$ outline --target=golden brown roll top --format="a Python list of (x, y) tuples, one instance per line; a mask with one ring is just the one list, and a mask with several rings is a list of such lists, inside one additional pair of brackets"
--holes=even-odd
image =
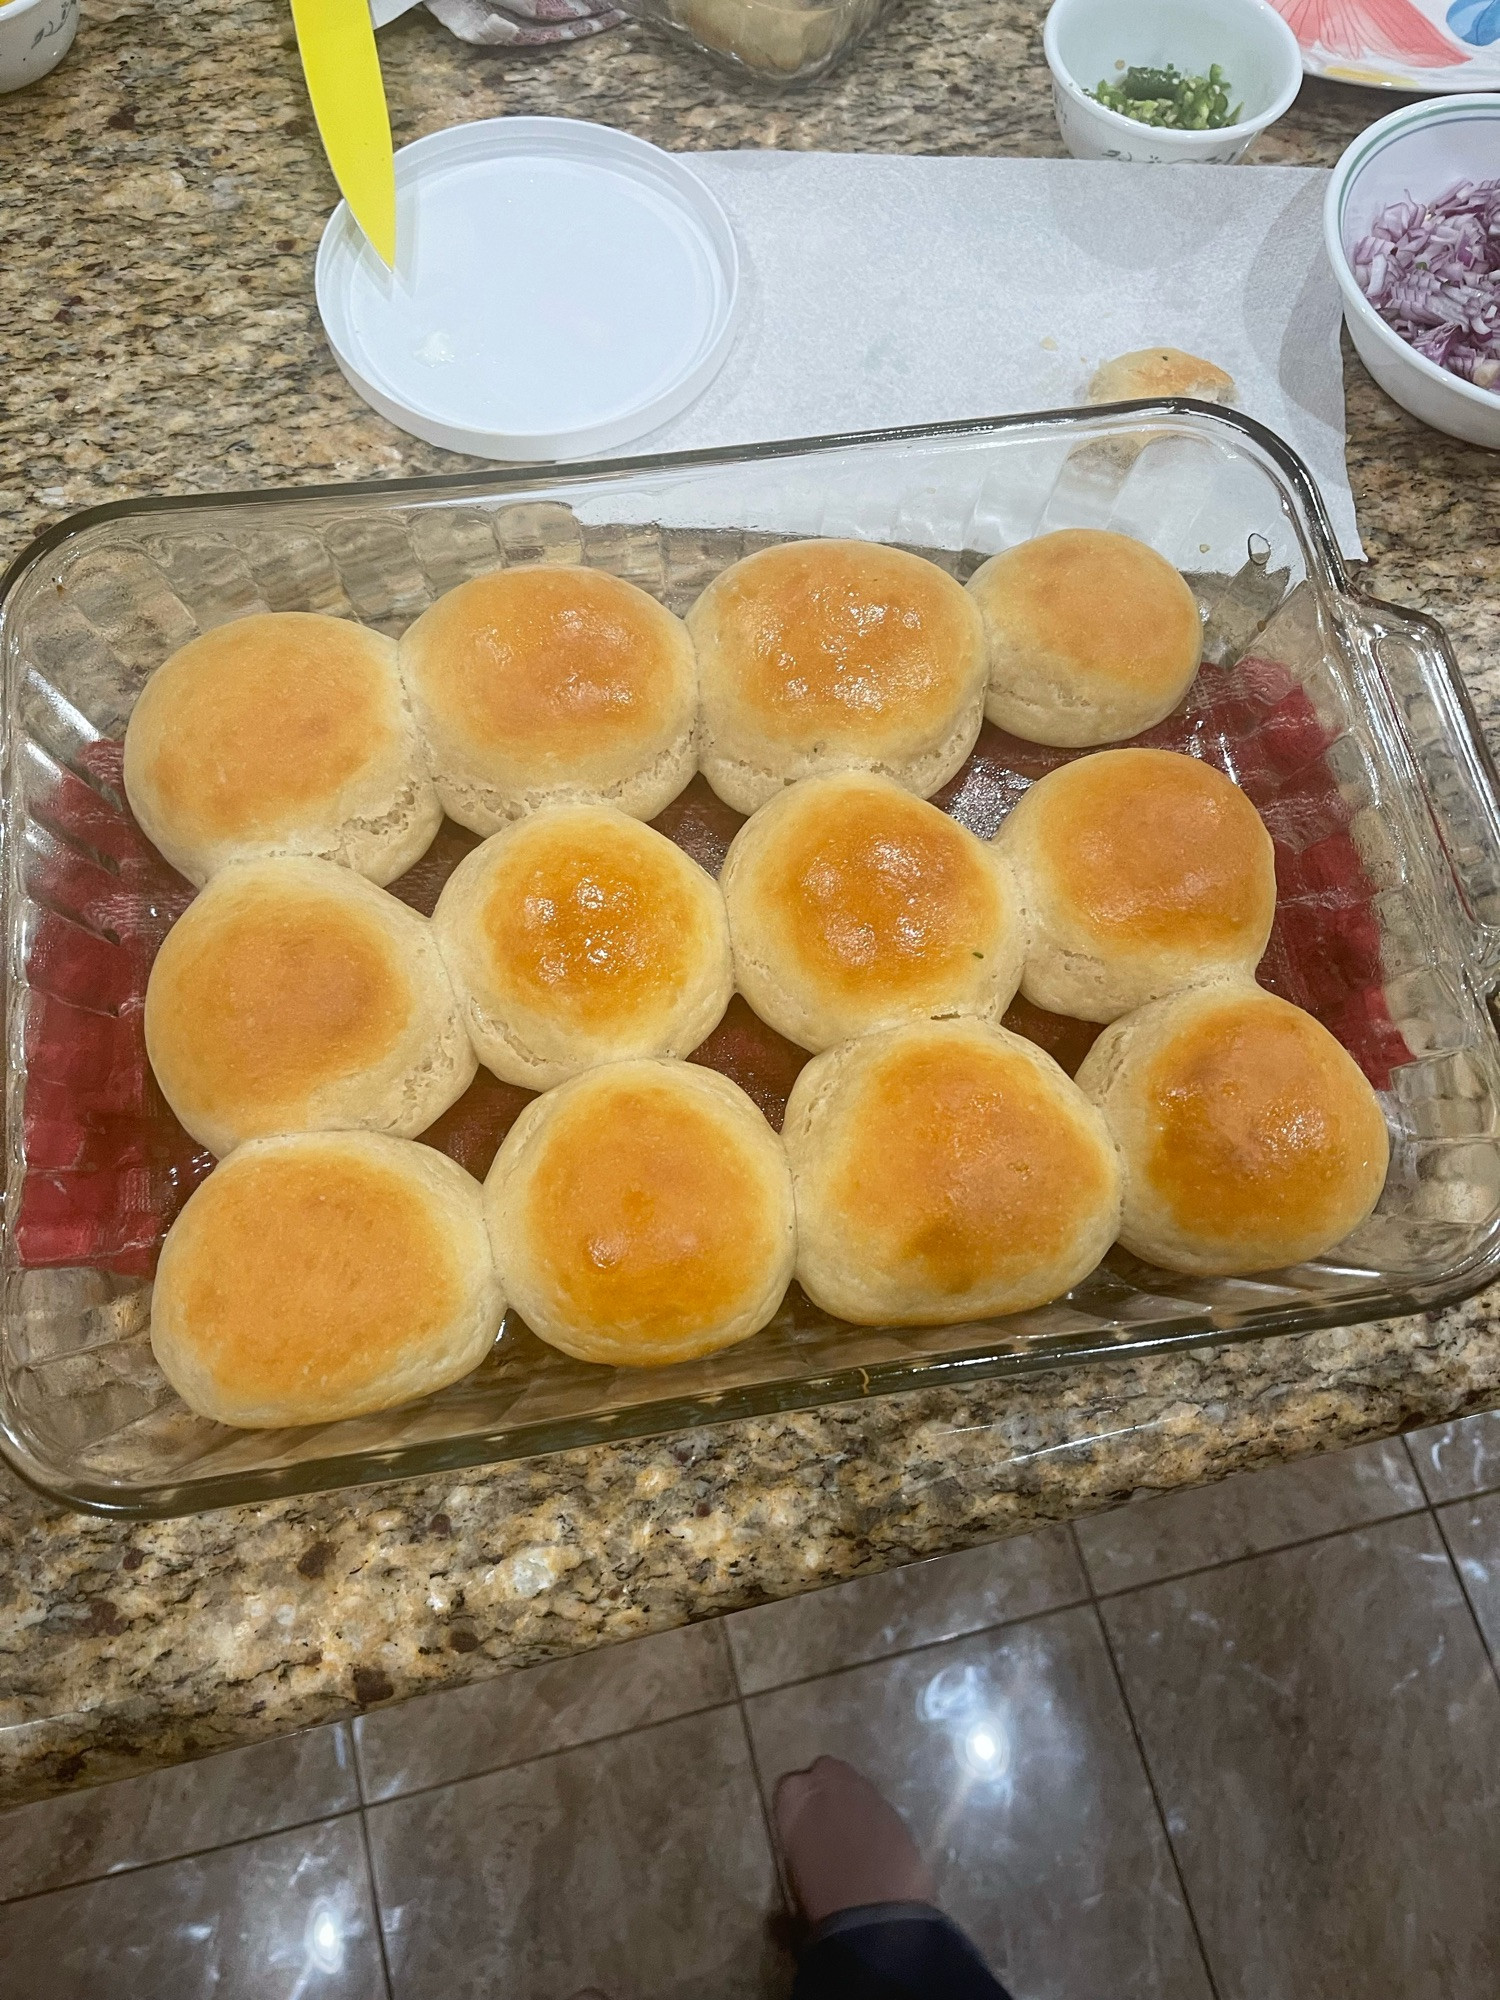
[(453, 1382), (478, 1364), (498, 1332), (505, 1305), (485, 1229), (479, 1185), (453, 1162), (425, 1145), (352, 1131), (255, 1140), (233, 1152), (194, 1193), (165, 1238), (152, 1297), (151, 1341), (167, 1379), (194, 1411), (248, 1429), (323, 1423), (385, 1409)]
[(466, 582), (440, 597), (408, 630), (400, 643), (400, 665), (422, 731), (444, 808), (455, 820), (485, 835), (543, 804), (581, 801), (612, 804), (631, 816), (648, 820), (673, 799), (694, 773), (697, 678), (691, 642), (682, 623), (646, 592), (599, 569), (545, 564), (498, 570)]
[(539, 1337), (580, 1360), (649, 1367), (700, 1357), (744, 1339), (773, 1317), (791, 1277), (796, 1244), (791, 1183), (780, 1142), (747, 1096), (727, 1079), (697, 1065), (641, 1060), (590, 1070), (530, 1105), (505, 1139), (485, 1185), (485, 1209), (506, 1293)]
[(1121, 1178), (1117, 1154), (1102, 1119), (1055, 1063), (1031, 1042), (979, 1021), (954, 1021), (904, 1027), (852, 1041), (817, 1056), (802, 1070), (789, 1098), (783, 1136), (794, 1179), (798, 1226), (797, 1278), (814, 1301), (838, 1317), (864, 1324), (930, 1325), (1013, 1312), (1057, 1298), (1094, 1268), (1114, 1238), (1120, 1212)]
[(932, 1015), (971, 1014), (997, 1019), (1015, 994), (1026, 934), (1010, 871), (998, 853), (943, 813), (883, 777), (858, 773), (804, 781), (781, 791), (747, 821), (730, 848), (720, 882), (729, 916), (737, 984), (760, 1016), (789, 1039), (813, 1051), (880, 1027)]
[(1122, 740), (1153, 726), (1176, 708), (1197, 673), (1203, 635), (1196, 599), (1179, 573), (1148, 545), (1130, 537), (1103, 530), (1065, 529), (1040, 536), (992, 557), (977, 570), (967, 586), (984, 620), (990, 682), (985, 712), (995, 724), (1026, 740), (1062, 747), (1082, 747)]
[(1020, 990), (1031, 1003), (1059, 1014), (1104, 1023), (1182, 986), (1217, 978), (1252, 975), (1265, 949), (1276, 913), (1274, 844), (1254, 807), (1232, 780), (1198, 759), (1172, 752), (1124, 748), (1078, 759), (1053, 771), (1030, 788), (1002, 826), (996, 841), (1013, 868), (1028, 917), (1031, 938)]
[(494, 836), (464, 859), (444, 889), (434, 914), (434, 930), (461, 999), (465, 1023), (482, 1062), (504, 1080), (546, 1089), (595, 1064), (643, 1056), (687, 1056), (724, 1015), (733, 987), (728, 927), (719, 888), (700, 866), (660, 833), (608, 807), (572, 806), (543, 810)]
[(792, 780), (846, 770), (876, 770), (925, 797), (954, 775), (974, 745), (982, 719), (985, 666), (982, 626), (962, 588), (935, 564), (898, 549), (858, 541), (810, 540), (773, 546), (736, 562), (707, 587), (686, 619), (698, 653), (703, 725), (700, 767), (717, 794), (740, 812), (752, 812)]
[(1343, 1240), (1370, 1214), (1383, 1191), (1390, 1142), (1378, 1099), (1353, 1059), (1314, 1017), (1253, 985), (1221, 985), (1189, 990), (1124, 1017), (1104, 1032), (1080, 1069), (1077, 1083), (1102, 1111), (1126, 1161), (1127, 1191), (1120, 1239), (1137, 1256), (1170, 1269), (1204, 1275), (1247, 1274), (1311, 1259)]
[(1165, 346), (1127, 352), (1102, 364), (1091, 379), (1087, 395), (1090, 404), (1181, 397), (1223, 403), (1235, 400), (1235, 379), (1215, 363), (1177, 348)]
[(384, 885), (421, 858), (442, 817), (398, 675), (395, 642), (346, 620), (301, 612), (251, 615), (212, 630), (178, 650), (149, 678), (130, 717), (125, 740), (124, 783), (135, 818), (170, 863), (199, 885), (229, 861), (289, 854), (326, 858)]
[(247, 1139), (285, 1131), (362, 1127), (411, 1138), (427, 1128), (468, 1086), (476, 1067), (451, 985), (427, 921), (350, 871), (317, 860), (286, 859), (234, 864), (218, 873), (169, 932), (152, 967), (146, 995), (145, 1036), (152, 1067), (169, 1105), (191, 1135), (220, 1157)]

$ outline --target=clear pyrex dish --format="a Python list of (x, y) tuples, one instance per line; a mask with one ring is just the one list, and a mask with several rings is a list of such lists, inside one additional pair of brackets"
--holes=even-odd
[[(538, 1453), (890, 1391), (1404, 1313), (1457, 1300), (1495, 1277), (1500, 1256), (1500, 1053), (1487, 1002), (1500, 968), (1500, 822), (1493, 771), (1440, 628), (1354, 591), (1307, 470), (1283, 443), (1250, 420), (1179, 400), (577, 467), (109, 505), (42, 536), (9, 573), (0, 605), (6, 733), (4, 860), (8, 1082), (0, 1443), (22, 1476), (75, 1504), (131, 1515), (162, 1514)], [(190, 891), (147, 851), (121, 806), (116, 745), (145, 676), (193, 633), (252, 610), (315, 610), (350, 616), (395, 635), (441, 591), (501, 562), (580, 560), (631, 578), (681, 613), (716, 572), (750, 549), (789, 535), (854, 535), (910, 546), (965, 578), (988, 553), (1050, 528), (1093, 525), (1141, 535), (1189, 575), (1205, 620), (1205, 664), (1182, 711), (1148, 739), (1210, 756), (1244, 783), (1276, 837), (1282, 902), (1262, 978), (1324, 1019), (1356, 1053), (1381, 1094), (1393, 1136), (1392, 1172), (1378, 1212), (1353, 1238), (1319, 1261), (1255, 1279), (1186, 1280), (1115, 1253), (1069, 1296), (1033, 1313), (940, 1329), (856, 1329), (828, 1320), (794, 1289), (774, 1323), (745, 1344), (705, 1361), (652, 1372), (587, 1366), (544, 1347), (512, 1316), (483, 1366), (444, 1393), (377, 1417), (278, 1433), (228, 1431), (191, 1415), (166, 1386), (149, 1349), (150, 1266), (166, 1220), (208, 1163), (180, 1134), (176, 1151), (140, 1108), (153, 1089), (139, 1058), (139, 1007), (151, 951)], [(1054, 754), (988, 734), (940, 802), (985, 834)], [(732, 827), (699, 782), (662, 823), (712, 867)], [(728, 1030), (710, 1052), (773, 1113), (788, 1079)]]

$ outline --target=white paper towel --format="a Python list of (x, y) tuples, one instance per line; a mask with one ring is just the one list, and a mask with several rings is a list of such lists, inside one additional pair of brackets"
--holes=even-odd
[(694, 154), (688, 162), (726, 205), (742, 251), (743, 327), (722, 372), (690, 410), (628, 450), (675, 450), (1068, 406), (1080, 402), (1095, 366), (1118, 353), (1161, 343), (1180, 347), (1224, 366), (1237, 381), (1240, 408), (1289, 440), (1313, 469), (1346, 555), (1362, 555), (1345, 464), (1339, 294), (1321, 242), (1322, 171), (1287, 167), (1149, 167), (1111, 162), (747, 152)]

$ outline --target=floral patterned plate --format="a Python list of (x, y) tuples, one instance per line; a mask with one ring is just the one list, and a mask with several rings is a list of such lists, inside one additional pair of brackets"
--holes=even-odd
[(1271, 0), (1299, 39), (1307, 73), (1369, 87), (1425, 93), (1500, 90), (1500, 0)]

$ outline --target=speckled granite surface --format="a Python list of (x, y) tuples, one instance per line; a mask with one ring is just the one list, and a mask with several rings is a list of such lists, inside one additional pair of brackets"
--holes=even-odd
[[(1500, 1307), (1489, 1297), (1431, 1317), (854, 1405), (499, 1469), (135, 1527), (66, 1513), (0, 1474), (0, 1803), (122, 1775), (519, 1663), (660, 1628), (1175, 1485), (1500, 1402)], [(348, 392), (322, 345), (311, 294), (313, 249), (334, 195), (301, 90), (288, 11), (275, 0), (86, 0), (77, 45), (58, 73), (0, 108), (0, 560), (51, 519), (108, 497), (435, 470), (461, 462), (395, 434)], [(1041, 0), (913, 0), (846, 69), (812, 93), (758, 94), (631, 28), (542, 57), (467, 49), (419, 12), (381, 37), (397, 143), (474, 116), (537, 111), (599, 118), (678, 149), (748, 146), (1028, 154), (1058, 151), (1040, 48)], [(1500, 726), (1500, 459), (1427, 432), (1382, 397), (1349, 361), (1350, 468), (1376, 589), (1445, 621), (1486, 721)], [(1313, 82), (1252, 158), (1328, 164), (1385, 101)]]

